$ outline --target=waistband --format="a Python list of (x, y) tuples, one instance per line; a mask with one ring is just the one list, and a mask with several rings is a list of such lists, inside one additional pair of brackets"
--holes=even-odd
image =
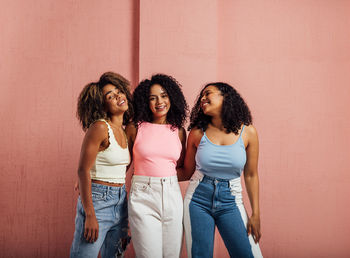
[(239, 177), (232, 179), (226, 179), (216, 178), (205, 175), (201, 172), (197, 170), (196, 170), (192, 176), (191, 179), (194, 180), (199, 180), (200, 182), (204, 182), (212, 184), (222, 184), (226, 185), (226, 183), (228, 187), (236, 186), (241, 184), (241, 180), (240, 177)]
[(178, 180), (177, 176), (161, 177), (154, 177), (137, 175), (133, 175), (132, 180), (132, 182), (136, 182), (152, 184), (168, 184), (177, 183), (178, 181)]
[(123, 191), (125, 191), (125, 185), (119, 187), (115, 186), (109, 186), (96, 183), (93, 183), (91, 184), (92, 192), (99, 192), (103, 193), (108, 192), (113, 192), (117, 193)]

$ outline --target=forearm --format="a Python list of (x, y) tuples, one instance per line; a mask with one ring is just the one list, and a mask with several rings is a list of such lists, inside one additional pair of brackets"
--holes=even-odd
[(91, 183), (90, 173), (88, 171), (80, 170), (78, 172), (79, 182), (80, 196), (84, 210), (87, 216), (95, 215), (94, 207), (93, 204), (92, 200)]
[(257, 174), (253, 174), (255, 175), (246, 175), (244, 176), (245, 182), (246, 187), (252, 210), (252, 215), (255, 215), (260, 216), (259, 199), (259, 179)]
[(185, 167), (180, 167), (176, 168), (177, 171), (178, 181), (188, 181), (191, 177), (193, 173), (193, 171), (191, 174), (191, 171), (185, 169)]

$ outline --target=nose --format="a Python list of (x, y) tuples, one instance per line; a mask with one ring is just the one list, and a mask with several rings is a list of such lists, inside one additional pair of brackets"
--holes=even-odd
[(121, 93), (119, 92), (115, 92), (114, 94), (117, 100), (118, 99), (119, 99), (121, 95)]
[(201, 103), (202, 102), (206, 99), (205, 95), (203, 95), (200, 99)]

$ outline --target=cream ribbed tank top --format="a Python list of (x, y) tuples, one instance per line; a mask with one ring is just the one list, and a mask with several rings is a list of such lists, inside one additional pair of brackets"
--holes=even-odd
[(130, 156), (128, 147), (124, 148), (121, 147), (116, 140), (112, 129), (110, 125), (104, 120), (102, 119), (98, 121), (102, 121), (105, 122), (108, 128), (109, 142), (108, 148), (102, 151), (98, 152), (95, 163), (91, 168), (90, 173), (91, 179), (114, 183), (125, 183), (126, 169), (130, 162)]

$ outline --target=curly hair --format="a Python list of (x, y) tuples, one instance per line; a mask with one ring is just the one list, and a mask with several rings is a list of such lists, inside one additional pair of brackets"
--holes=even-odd
[(133, 115), (133, 109), (131, 95), (129, 89), (129, 81), (122, 76), (116, 73), (112, 72), (107, 72), (102, 74), (98, 82), (92, 82), (86, 85), (83, 89), (78, 98), (77, 111), (77, 117), (82, 126), (83, 130), (86, 131), (92, 123), (100, 119), (108, 119), (109, 115), (105, 110), (105, 106), (104, 99), (102, 92), (103, 87), (109, 84), (116, 86), (121, 92), (125, 94), (128, 102), (128, 110), (124, 113), (123, 118), (123, 123), (124, 125), (128, 123)]
[(223, 125), (227, 133), (233, 132), (237, 135), (242, 124), (248, 125), (252, 124), (252, 117), (249, 109), (247, 105), (243, 99), (237, 91), (233, 87), (226, 83), (220, 82), (216, 82), (214, 83), (209, 83), (203, 87), (196, 101), (196, 103), (191, 112), (190, 120), (190, 124), (188, 130), (195, 128), (202, 129), (204, 132), (208, 127), (208, 125), (211, 121), (211, 116), (205, 115), (202, 110), (200, 104), (203, 96), (203, 92), (207, 86), (215, 86), (221, 93), (224, 97), (222, 106), (221, 115)]
[(167, 123), (171, 125), (171, 128), (181, 128), (185, 123), (188, 112), (188, 106), (182, 91), (181, 86), (173, 77), (167, 75), (161, 74), (157, 74), (152, 76), (150, 80), (148, 79), (141, 81), (134, 91), (133, 96), (134, 117), (133, 121), (136, 127), (137, 127), (139, 123), (146, 122), (153, 122), (153, 115), (151, 110), (149, 106), (149, 100), (150, 90), (151, 86), (157, 84), (161, 85), (163, 89), (167, 92), (170, 100), (170, 108), (168, 112), (166, 117)]

